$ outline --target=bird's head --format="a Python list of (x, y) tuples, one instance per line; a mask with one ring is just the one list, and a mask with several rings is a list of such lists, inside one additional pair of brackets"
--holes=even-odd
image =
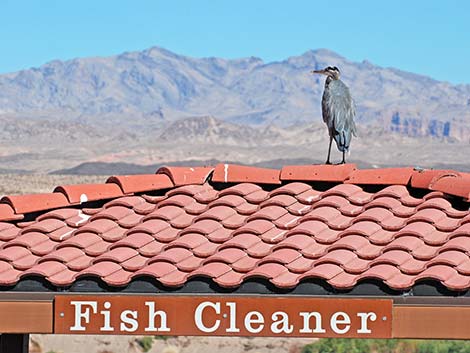
[(324, 69), (320, 70), (313, 70), (312, 69), (311, 74), (320, 74), (327, 75), (325, 76), (332, 78), (330, 79), (338, 80), (340, 77), (340, 70), (335, 66), (333, 67), (329, 66)]

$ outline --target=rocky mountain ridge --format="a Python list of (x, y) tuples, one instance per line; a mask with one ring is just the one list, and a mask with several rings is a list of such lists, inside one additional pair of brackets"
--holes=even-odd
[(310, 75), (309, 70), (330, 65), (339, 66), (343, 73), (342, 78), (350, 87), (356, 102), (359, 138), (353, 141), (351, 158), (365, 165), (415, 164), (429, 166), (446, 164), (459, 165), (467, 163), (462, 153), (470, 148), (470, 85), (455, 85), (391, 68), (382, 68), (367, 62), (356, 63), (326, 49), (314, 50), (276, 62), (266, 63), (255, 57), (230, 60), (217, 58), (192, 58), (176, 54), (161, 48), (154, 47), (140, 52), (128, 52), (117, 56), (54, 61), (37, 68), (0, 75), (0, 161), (4, 172), (15, 170), (45, 172), (73, 168), (86, 162), (107, 163), (128, 163), (132, 165), (156, 165), (169, 162), (217, 160), (255, 164), (279, 159), (323, 161), (328, 141), (327, 133), (321, 118), (321, 98), (325, 78)]
[[(96, 125), (118, 122), (132, 130), (142, 129), (149, 124), (159, 127), (179, 119), (192, 116), (211, 115), (223, 120), (248, 125), (275, 125), (280, 126), (303, 125), (320, 119), (320, 102), (324, 78), (308, 75), (311, 69), (332, 65), (340, 67), (343, 79), (350, 87), (357, 105), (359, 122), (376, 122), (405, 134), (410, 132), (407, 126), (416, 125), (417, 120), (425, 121), (420, 129), (410, 130), (412, 135), (426, 136), (431, 135), (446, 136), (432, 127), (438, 122), (448, 123), (448, 136), (460, 139), (459, 129), (470, 121), (470, 85), (455, 85), (391, 68), (382, 68), (367, 61), (355, 63), (327, 49), (311, 50), (299, 56), (290, 57), (282, 61), (266, 63), (255, 57), (230, 60), (218, 58), (193, 58), (176, 54), (162, 48), (155, 47), (137, 52), (127, 52), (116, 56), (53, 61), (39, 67), (0, 76), (0, 114), (20, 115), (39, 119), (41, 116)], [(397, 126), (396, 115), (402, 117)]]

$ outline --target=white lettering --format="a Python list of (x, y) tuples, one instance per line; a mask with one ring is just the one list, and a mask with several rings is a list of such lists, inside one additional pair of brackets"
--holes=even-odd
[(85, 327), (81, 325), (82, 319), (84, 319), (87, 325), (90, 321), (90, 308), (86, 308), (83, 313), (82, 310), (82, 306), (90, 306), (93, 312), (93, 313), (97, 313), (97, 302), (95, 301), (71, 301), (70, 303), (75, 306), (75, 321), (74, 325), (69, 329), (72, 331), (85, 331)]
[(273, 322), (271, 326), (271, 331), (274, 333), (292, 333), (293, 331), (293, 325), (289, 325), (289, 318), (287, 313), (280, 311), (273, 313), (271, 319), (272, 317)]
[(227, 327), (226, 332), (235, 333), (240, 332), (240, 329), (236, 327), (236, 303), (234, 302), (227, 302), (226, 304), (229, 308), (229, 312), (230, 324), (228, 328)]
[(218, 302), (214, 304), (214, 303), (206, 301), (199, 304), (195, 311), (194, 317), (195, 323), (200, 331), (208, 333), (216, 331), (220, 325), (220, 320), (215, 320), (215, 322), (213, 326), (209, 327), (205, 326), (202, 319), (203, 313), (203, 312), (207, 307), (211, 307), (215, 310), (216, 314), (220, 314), (220, 303)]
[[(298, 332), (303, 333), (324, 333), (327, 331), (326, 330), (322, 328), (322, 317), (320, 313), (318, 312), (300, 312), (300, 316), (304, 317), (303, 318), (303, 328)], [(312, 316), (315, 317), (315, 328), (313, 329), (310, 328), (310, 320)]]
[[(330, 325), (333, 331), (338, 334), (344, 334), (348, 332), (350, 328), (350, 323), (351, 323), (349, 315), (343, 312), (337, 312), (331, 316)], [(339, 328), (338, 325), (345, 325), (345, 327), (343, 328)]]
[[(144, 329), (147, 332), (151, 331), (166, 332), (170, 332), (170, 330), (167, 326), (167, 316), (166, 312), (161, 310), (155, 311), (155, 302), (151, 301), (149, 302), (145, 302), (145, 305), (148, 306), (149, 310), (149, 320), (148, 327)], [(155, 322), (156, 316), (159, 316), (160, 320), (160, 326), (159, 328), (155, 327)]]
[(373, 332), (368, 328), (368, 319), (370, 318), (371, 321), (376, 321), (377, 317), (377, 316), (374, 312), (362, 313), (361, 312), (356, 315), (361, 318), (361, 324), (360, 329), (357, 330), (357, 333), (369, 333)]
[[(342, 303), (337, 306), (326, 301), (316, 308), (317, 301), (300, 301), (294, 305), (276, 305), (274, 310), (270, 310), (271, 306), (253, 306), (251, 300), (244, 306), (246, 300), (237, 298), (220, 299), (216, 297), (198, 300), (194, 306), (194, 299), (180, 306), (167, 298), (136, 297), (135, 303), (125, 304), (116, 297), (77, 297), (67, 299), (65, 310), (60, 310), (63, 305), (60, 301), (57, 307), (57, 320), (67, 325), (67, 332), (72, 333), (131, 334), (138, 332), (155, 335), (174, 332), (175, 326), (178, 332), (182, 331), (194, 334), (237, 335), (244, 331), (246, 335), (298, 335), (305, 336), (318, 335), (339, 336), (350, 335), (362, 337), (371, 335), (378, 326), (390, 328), (390, 321), (384, 322), (389, 316), (390, 312), (383, 318), (370, 306), (361, 313), (354, 304), (348, 305)], [(260, 309), (247, 312), (249, 307)], [(328, 303), (329, 307), (325, 310), (323, 305)], [(165, 311), (168, 306), (171, 312)], [(340, 311), (344, 307), (347, 312)], [(186, 320), (194, 320), (194, 324)], [(305, 311), (297, 310), (302, 307)], [(192, 319), (186, 315), (193, 315)], [(144, 308), (141, 313), (142, 303)]]
[[(252, 311), (248, 313), (247, 314), (244, 321), (245, 326), (248, 332), (253, 333), (258, 333), (262, 331), (264, 327), (264, 318), (260, 312), (254, 311)], [(252, 326), (253, 324), (259, 324), (259, 325), (256, 329)]]
[[(110, 326), (110, 311), (108, 310), (104, 310), (99, 312), (104, 316), (104, 323), (102, 327), (101, 326), (100, 331), (114, 331), (114, 328)], [(104, 306), (105, 309), (110, 309), (111, 307), (111, 303), (109, 302), (105, 302), (103, 306)]]
[(121, 312), (120, 319), (121, 319), (120, 330), (124, 332), (133, 332), (137, 330), (139, 325), (138, 324), (138, 320), (137, 322), (138, 315), (137, 311), (127, 310), (123, 310), (125, 311)]

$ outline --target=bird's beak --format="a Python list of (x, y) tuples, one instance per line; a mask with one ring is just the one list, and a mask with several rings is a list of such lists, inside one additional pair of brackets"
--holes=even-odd
[(326, 74), (326, 71), (324, 70), (313, 70), (309, 72), (312, 74)]

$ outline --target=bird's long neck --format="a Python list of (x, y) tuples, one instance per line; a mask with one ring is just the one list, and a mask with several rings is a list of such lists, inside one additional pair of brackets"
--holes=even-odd
[(331, 82), (337, 80), (339, 80), (339, 74), (337, 77), (333, 76), (327, 76), (325, 83), (325, 85), (327, 85)]

